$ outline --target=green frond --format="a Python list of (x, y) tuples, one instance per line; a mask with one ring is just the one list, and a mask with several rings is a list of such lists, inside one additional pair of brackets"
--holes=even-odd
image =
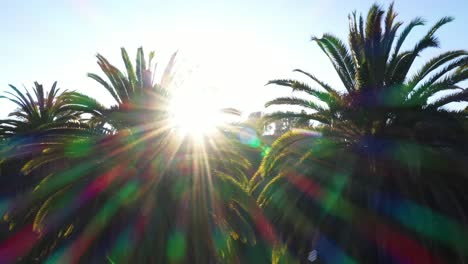
[[(442, 77), (448, 74), (453, 70), (456, 69), (452, 74), (456, 75), (461, 73), (463, 71), (458, 71), (465, 65), (466, 65), (468, 61), (468, 57), (464, 57), (453, 61), (442, 69), (431, 76), (427, 80), (417, 87), (409, 86), (407, 91), (410, 91), (408, 98), (411, 103), (414, 98), (417, 102), (420, 96), (430, 90), (433, 85)], [(451, 90), (453, 84), (449, 84), (446, 88)], [(461, 76), (461, 79), (457, 83), (465, 80)], [(447, 76), (448, 77), (451, 75)], [(436, 84), (439, 85), (441, 84)]]
[(143, 89), (144, 87), (144, 72), (146, 69), (146, 63), (144, 55), (143, 48), (141, 47), (137, 49), (136, 66), (136, 75), (138, 82), (139, 85), (139, 89)]
[(418, 42), (410, 53), (399, 61), (397, 63), (394, 68), (392, 77), (390, 83), (400, 83), (404, 82), (409, 71), (415, 59), (419, 54), (422, 51), (427, 48), (434, 47), (438, 47), (439, 44), (437, 38), (431, 35), (424, 38)]
[(243, 180), (243, 182), (239, 182), (236, 178), (228, 174), (219, 171), (215, 171), (217, 178), (218, 176), (217, 180), (219, 180), (221, 184), (226, 185), (222, 189), (221, 195), (223, 195), (226, 200), (233, 199), (231, 198), (238, 199), (243, 199), (239, 201), (239, 202), (245, 206), (249, 206), (249, 202), (246, 200), (248, 196), (247, 193), (245, 182), (246, 178), (241, 180)]
[[(389, 60), (391, 49), (393, 45), (396, 34), (398, 30), (402, 25), (404, 23), (398, 22), (394, 23), (396, 16), (397, 18), (397, 14), (394, 10), (394, 3), (392, 2), (388, 8), (385, 20), (385, 31), (381, 42), (382, 48), (383, 57), (382, 59), (384, 64), (386, 64)], [(384, 72), (386, 71), (385, 69)]]
[(355, 67), (353, 63), (353, 61), (349, 51), (346, 45), (340, 40), (337, 37), (330, 34), (324, 34), (322, 38), (323, 39), (327, 41), (336, 49), (336, 53), (339, 55), (338, 59), (342, 60), (342, 64), (345, 66), (348, 76), (349, 80), (350, 78), (351, 83), (354, 83)]
[[(309, 73), (299, 69), (295, 69), (292, 71), (297, 72), (299, 72), (307, 76), (313, 80), (317, 83), (324, 89), (329, 93), (334, 96), (339, 97), (339, 96), (336, 90), (334, 89), (329, 85), (323, 82), (318, 79), (313, 75)], [(304, 90), (306, 90), (305, 88)]]
[(411, 87), (416, 87), (416, 85), (431, 73), (439, 67), (460, 57), (464, 57), (451, 65), (454, 65), (441, 72), (445, 73), (456, 67), (465, 64), (467, 64), (467, 60), (468, 52), (463, 50), (456, 50), (452, 51), (445, 52), (433, 58), (424, 64), (420, 69), (407, 83)]
[(430, 109), (438, 109), (438, 108), (450, 103), (455, 102), (467, 102), (468, 100), (468, 89), (465, 88), (465, 89), (457, 93), (452, 94), (439, 98), (435, 101), (428, 105), (429, 110)]
[(267, 83), (267, 85), (272, 84), (276, 84), (276, 85), (289, 87), (293, 89), (293, 91), (299, 91), (304, 92), (327, 104), (327, 105), (331, 106), (336, 104), (339, 98), (339, 96), (336, 92), (332, 93), (324, 92), (317, 89), (315, 89), (304, 83), (295, 80), (287, 79), (280, 79), (276, 80), (272, 80)]
[(103, 116), (106, 111), (106, 107), (101, 104), (95, 99), (89, 96), (76, 92), (67, 92), (62, 95), (63, 99), (65, 102), (64, 108), (84, 113), (88, 113), (97, 116)]
[(366, 66), (369, 73), (367, 77), (369, 81), (364, 83), (364, 84), (361, 88), (368, 89), (372, 87), (381, 87), (383, 80), (383, 73), (385, 69), (386, 59), (382, 56), (383, 52), (381, 44), (382, 34), (382, 30), (381, 25), (384, 12), (378, 5), (374, 4), (370, 9), (367, 16), (366, 28), (365, 31), (364, 54), (366, 54)]
[(353, 63), (352, 65), (353, 60), (346, 46), (339, 39), (334, 36), (330, 34), (324, 34), (322, 38), (313, 37), (312, 40), (316, 42), (325, 54), (327, 55), (343, 83), (346, 89), (350, 92), (354, 90), (354, 79), (355, 69)]
[(280, 183), (280, 181), (284, 181), (284, 179), (283, 175), (279, 174), (269, 180), (262, 190), (262, 192), (258, 195), (257, 202), (261, 207), (265, 206), (265, 204), (268, 199), (267, 195), (271, 188), (276, 184)]
[[(27, 96), (28, 100), (28, 102), (32, 105), (32, 109), (34, 109), (34, 113), (38, 116), (40, 116), (40, 112), (37, 105), (37, 100), (34, 100), (31, 95), (25, 87), (25, 95)], [(33, 89), (34, 91), (34, 88)]]
[(366, 42), (369, 41), (380, 41), (381, 33), (381, 23), (384, 12), (377, 4), (373, 4), (369, 10), (367, 16), (366, 26), (365, 31)]
[(54, 98), (56, 98), (58, 93), (59, 89), (56, 89), (57, 82), (54, 82), (52, 86), (50, 91), (49, 91), (47, 100), (46, 105), (47, 108), (49, 108), (53, 107)]
[[(444, 17), (437, 22), (427, 33), (421, 40), (417, 42), (410, 54), (410, 56), (405, 56), (405, 59), (396, 60), (399, 56), (395, 53), (391, 60), (389, 69), (391, 70), (387, 72), (386, 78), (389, 82), (390, 86), (392, 84), (404, 82), (405, 78), (413, 63), (415, 58), (424, 50), (431, 47), (438, 47), (439, 43), (438, 39), (434, 35), (437, 30), (442, 26), (447, 23), (453, 20), (452, 18), (448, 17)], [(414, 26), (423, 24), (421, 19), (412, 21), (403, 32), (401, 38), (409, 33)], [(395, 49), (396, 53), (398, 50), (401, 45), (399, 41)]]
[(135, 86), (137, 86), (137, 81), (134, 67), (133, 66), (127, 52), (125, 48), (122, 47), (121, 50), (122, 59), (123, 59), (126, 69), (130, 87), (130, 89), (127, 89), (132, 91), (132, 95), (135, 91)]
[(453, 21), (455, 19), (452, 17), (444, 17), (440, 19), (439, 19), (429, 31), (427, 34), (429, 36), (430, 36), (434, 35), (436, 31), (444, 25)]
[(89, 73), (88, 72), (87, 76), (93, 79), (102, 85), (112, 96), (117, 103), (120, 104), (122, 103), (121, 99), (117, 94), (114, 88), (108, 83), (99, 76), (97, 74)]
[(265, 104), (265, 108), (274, 105), (287, 105), (300, 106), (309, 109), (317, 111), (322, 111), (326, 110), (324, 107), (320, 106), (320, 105), (308, 100), (302, 99), (295, 97), (280, 97), (269, 101)]
[(394, 2), (392, 2), (389, 6), (387, 10), (387, 13), (385, 19), (385, 35), (386, 35), (392, 31), (394, 19), (397, 17), (397, 13), (395, 13), (394, 8)]
[[(398, 38), (392, 57), (392, 61), (398, 56), (400, 49), (405, 40), (415, 26), (421, 26), (425, 24), (425, 22), (422, 18), (418, 17), (414, 19), (403, 29), (403, 30)], [(392, 64), (392, 63), (393, 62), (389, 63)]]
[(413, 53), (415, 57), (419, 55), (424, 49), (432, 47), (439, 47), (439, 41), (435, 36), (431, 35), (424, 38), (417, 43), (413, 49)]
[(422, 101), (423, 102), (427, 102), (427, 99), (432, 96), (436, 93), (444, 90), (459, 89), (456, 85), (457, 84), (468, 79), (468, 70), (463, 70), (465, 71), (455, 72), (452, 74), (447, 76), (441, 80), (438, 81), (432, 84), (426, 88), (421, 88), (417, 91), (418, 99)]
[(59, 93), (60, 89), (57, 89), (57, 83), (55, 81), (51, 88), (47, 93), (41, 84), (34, 82), (33, 93), (35, 99), (27, 89), (24, 93), (22, 92), (12, 85), (10, 85), (11, 91), (5, 91), (6, 96), (1, 96), (17, 105), (17, 110), (8, 114), (13, 119), (2, 120), (2, 124), (6, 125), (2, 127), (2, 134), (11, 136), (39, 132), (44, 132), (61, 125), (69, 121), (78, 119), (77, 113), (64, 107), (64, 103)]
[(270, 177), (273, 175), (279, 175), (285, 172), (301, 163), (300, 157), (301, 157), (310, 150), (310, 146), (318, 142), (320, 138), (320, 133), (312, 130), (304, 129), (295, 129), (283, 134), (273, 143), (269, 152), (264, 158), (259, 168), (259, 173), (264, 177)]
[(45, 98), (44, 93), (43, 86), (36, 82), (34, 82), (35, 88), (34, 86), (33, 91), (35, 94), (40, 113), (42, 114), (44, 111), (45, 102)]
[(107, 77), (111, 84), (113, 89), (118, 96), (121, 102), (127, 102), (130, 98), (131, 93), (133, 92), (128, 81), (122, 72), (117, 68), (108, 62), (106, 58), (99, 54), (97, 56), (98, 60), (98, 64), (103, 72)]
[(15, 94), (14, 94), (10, 92), (4, 92), (14, 97), (12, 98), (7, 98), (14, 103), (24, 111), (28, 113), (31, 117), (37, 114), (37, 110), (36, 108), (33, 100), (29, 100), (25, 97), (23, 93), (19, 91), (16, 87), (10, 84), (9, 87), (14, 90)]

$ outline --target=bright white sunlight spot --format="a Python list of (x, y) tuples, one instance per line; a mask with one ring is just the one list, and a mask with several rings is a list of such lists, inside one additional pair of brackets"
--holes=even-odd
[(203, 136), (214, 133), (217, 127), (225, 121), (215, 104), (214, 98), (204, 96), (203, 94), (198, 94), (195, 93), (191, 94), (181, 94), (174, 97), (171, 103), (170, 109), (172, 126), (176, 128), (181, 135), (197, 137)]

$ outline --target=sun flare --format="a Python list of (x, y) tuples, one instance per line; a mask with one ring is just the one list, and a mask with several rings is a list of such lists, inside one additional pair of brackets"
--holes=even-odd
[(224, 121), (222, 116), (219, 110), (214, 103), (213, 98), (209, 98), (194, 94), (189, 95), (186, 94), (174, 97), (171, 103), (171, 120), (172, 125), (181, 135), (198, 137), (213, 134)]

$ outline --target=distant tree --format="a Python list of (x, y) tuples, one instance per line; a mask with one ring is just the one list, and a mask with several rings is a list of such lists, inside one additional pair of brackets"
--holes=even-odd
[[(272, 123), (274, 126), (274, 134), (277, 138), (278, 137), (287, 132), (290, 131), (294, 128), (309, 128), (309, 119), (305, 119), (300, 117), (292, 116), (290, 117), (286, 117), (276, 120)], [(306, 111), (305, 110), (301, 110), (300, 114), (305, 115), (306, 115)], [(265, 116), (267, 120), (271, 117), (268, 115)]]
[(249, 125), (262, 134), (266, 130), (266, 126), (263, 124), (262, 119), (263, 113), (259, 111), (255, 112), (250, 113), (245, 123)]

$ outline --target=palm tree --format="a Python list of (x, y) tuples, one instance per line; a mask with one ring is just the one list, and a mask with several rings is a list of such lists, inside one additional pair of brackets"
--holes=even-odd
[[(267, 223), (257, 224), (262, 214), (255, 201), (248, 193), (248, 174), (251, 163), (239, 154), (243, 144), (237, 142), (236, 128), (229, 126), (219, 130), (211, 139), (202, 139), (182, 138), (170, 124), (170, 115), (168, 106), (170, 95), (167, 85), (174, 60), (173, 55), (160, 84), (155, 83), (151, 68), (152, 52), (147, 61), (141, 48), (137, 52), (136, 69), (132, 66), (124, 48), (122, 54), (127, 70), (126, 76), (99, 54), (98, 63), (108, 78), (108, 82), (93, 74), (88, 75), (99, 82), (114, 98), (116, 105), (109, 108), (103, 106), (92, 98), (75, 92), (67, 93), (63, 96), (67, 109), (92, 115), (87, 122), (99, 128), (107, 128), (112, 131), (105, 135), (91, 135), (71, 140), (66, 136), (38, 157), (28, 162), (27, 171), (33, 171), (56, 158), (70, 158), (72, 166), (49, 175), (18, 200), (8, 214), (8, 219), (16, 219), (26, 214), (33, 215), (33, 221), (27, 221), (21, 226), (29, 226), (40, 238), (22, 254), (21, 261), (26, 262), (36, 259), (63, 262), (99, 262), (112, 261), (152, 263), (194, 263), (267, 261), (271, 260), (271, 247), (277, 245), (275, 238)], [(243, 250), (256, 251), (261, 254), (244, 254)]]
[(21, 157), (25, 155), (30, 157), (36, 155), (49, 146), (47, 143), (52, 142), (57, 138), (73, 131), (84, 131), (90, 127), (81, 121), (81, 113), (70, 108), (65, 97), (66, 91), (61, 93), (55, 81), (50, 90), (46, 92), (41, 84), (35, 82), (35, 86), (33, 89), (34, 96), (26, 90), (24, 93), (14, 86), (10, 85), (11, 91), (7, 91), (5, 96), (0, 97), (8, 100), (12, 102), (17, 106), (16, 110), (10, 113), (8, 119), (0, 120), (0, 136), (5, 146), (0, 152), (0, 160), (6, 158)]
[[(16, 164), (14, 167), (19, 168), (32, 157), (36, 156), (56, 141), (56, 139), (69, 132), (66, 131), (86, 128), (80, 120), (80, 113), (73, 110), (68, 107), (64, 99), (63, 95), (57, 87), (57, 82), (53, 84), (50, 90), (46, 92), (41, 84), (35, 82), (35, 86), (33, 90), (34, 97), (26, 90), (22, 92), (14, 86), (10, 85), (11, 91), (7, 91), (5, 96), (0, 97), (8, 100), (14, 103), (18, 108), (9, 114), (10, 119), (0, 120), (0, 138), (4, 146), (0, 151), (0, 163)], [(12, 167), (8, 170), (10, 174), (16, 174), (21, 171)], [(15, 179), (19, 184), (19, 179)]]
[(50, 91), (46, 92), (41, 84), (34, 82), (35, 86), (33, 90), (35, 97), (32, 96), (27, 90), (23, 93), (13, 85), (9, 85), (13, 92), (6, 92), (7, 96), (0, 96), (0, 98), (4, 98), (12, 102), (17, 106), (18, 109), (8, 115), (13, 118), (1, 120), (0, 133), (6, 137), (15, 135), (20, 136), (43, 132), (52, 128), (62, 127), (65, 124), (79, 119), (77, 112), (71, 111), (66, 105), (64, 101), (61, 97), (60, 89), (56, 87), (56, 81), (51, 87)]
[[(468, 101), (468, 91), (458, 85), (468, 78), (468, 51), (458, 50), (445, 52), (431, 59), (412, 75), (408, 75), (416, 58), (427, 48), (438, 47), (439, 42), (435, 34), (439, 28), (453, 20), (451, 17), (444, 17), (431, 27), (424, 37), (416, 43), (412, 49), (401, 52), (401, 47), (410, 33), (415, 27), (424, 25), (424, 21), (420, 18), (413, 19), (402, 31), (398, 37), (397, 33), (403, 23), (394, 21), (397, 16), (391, 4), (386, 14), (378, 5), (373, 5), (369, 11), (365, 25), (363, 17), (356, 18), (356, 13), (350, 14), (349, 47), (332, 34), (325, 34), (320, 38), (312, 38), (328, 57), (347, 91), (342, 93), (309, 73), (298, 69), (294, 71), (306, 75), (318, 84), (320, 89), (295, 80), (286, 79), (269, 81), (273, 84), (290, 87), (295, 91), (306, 92), (312, 99), (293, 97), (280, 97), (269, 102), (265, 105), (293, 105), (305, 108), (308, 113), (277, 112), (270, 115), (269, 120), (287, 117), (296, 117), (320, 122), (328, 132), (339, 133), (339, 137), (347, 140), (358, 139), (364, 135), (379, 136), (393, 136), (400, 133), (402, 129), (411, 134), (410, 130), (424, 121), (424, 115), (431, 116), (435, 114), (457, 118), (455, 113), (441, 107), (451, 102)], [(431, 101), (427, 99), (436, 96), (439, 91), (456, 91), (456, 93)]]
[(91, 121), (98, 124), (106, 123), (112, 126), (116, 130), (124, 129), (156, 122), (161, 122), (169, 117), (166, 117), (169, 99), (170, 94), (167, 89), (172, 79), (171, 72), (175, 62), (176, 53), (173, 54), (164, 72), (160, 82), (156, 84), (154, 75), (155, 69), (151, 69), (154, 56), (154, 52), (150, 52), (147, 61), (145, 58), (143, 48), (138, 49), (135, 68), (130, 60), (126, 50), (122, 47), (121, 52), (126, 69), (126, 74), (122, 73), (118, 68), (109, 63), (107, 59), (99, 54), (97, 56), (98, 64), (107, 78), (108, 82), (95, 73), (89, 73), (88, 76), (95, 80), (107, 90), (114, 100), (115, 105), (108, 109), (92, 98), (76, 92), (66, 94), (68, 105), (74, 109), (93, 115)]
[(81, 117), (81, 112), (76, 111), (70, 107), (66, 95), (68, 94), (67, 90), (61, 93), (55, 81), (50, 90), (46, 92), (41, 84), (35, 82), (35, 86), (33, 90), (35, 97), (33, 97), (29, 91), (22, 92), (14, 86), (10, 85), (11, 91), (6, 92), (6, 96), (0, 96), (16, 104), (17, 109), (9, 114), (10, 119), (0, 120), (0, 137), (4, 146), (0, 152), (0, 161), (6, 159), (21, 158), (26, 160), (41, 153), (49, 155), (51, 145), (56, 147), (66, 137), (70, 140), (82, 137), (88, 137), (92, 135), (102, 134), (104, 132), (88, 123), (85, 123)]
[[(14, 86), (10, 85), (11, 91), (7, 91), (5, 96), (0, 97), (9, 100), (17, 106), (16, 110), (9, 114), (9, 119), (0, 120), (0, 165), (2, 172), (0, 176), (2, 194), (12, 200), (18, 199), (36, 185), (50, 173), (67, 168), (66, 157), (61, 156), (59, 161), (58, 157), (51, 158), (51, 147), (57, 148), (59, 144), (64, 145), (65, 140), (61, 139), (75, 140), (79, 135), (78, 131), (85, 132), (86, 126), (80, 121), (80, 114), (68, 107), (55, 81), (49, 91), (45, 90), (41, 84), (36, 82), (31, 94), (27, 89), (24, 93)], [(0, 231), (2, 239), (8, 237), (17, 232), (21, 226), (34, 220), (34, 214), (38, 212), (40, 201), (31, 201), (28, 210), (11, 218), (6, 214), (3, 219), (9, 224), (8, 229)], [(30, 174), (32, 162), (42, 163), (47, 162)], [(72, 130), (74, 137), (70, 137), (71, 133)]]
[[(397, 21), (392, 3), (386, 13), (377, 5), (371, 6), (366, 19), (353, 13), (349, 16), (350, 22), (348, 46), (331, 34), (312, 38), (329, 58), (345, 89), (344, 93), (318, 79), (313, 74), (298, 69), (294, 71), (305, 75), (318, 84), (318, 88), (296, 80), (288, 79), (273, 80), (268, 83), (288, 87), (307, 94), (310, 98), (281, 97), (265, 103), (267, 107), (273, 105), (290, 105), (303, 107), (304, 113), (281, 111), (268, 114), (266, 122), (287, 118), (299, 118), (315, 126), (288, 132), (278, 139), (262, 162), (259, 174), (252, 182), (251, 192), (258, 195), (258, 201), (281, 232), (282, 238), (296, 254), (306, 257), (311, 245), (319, 248), (331, 240), (344, 250), (344, 256), (373, 262), (388, 259), (389, 247), (396, 247), (398, 243), (387, 238), (381, 231), (390, 229), (380, 214), (394, 205), (378, 194), (393, 193), (436, 212), (445, 212), (465, 222), (463, 190), (455, 186), (466, 184), (461, 170), (456, 167), (466, 168), (462, 161), (466, 154), (466, 113), (450, 111), (444, 106), (452, 102), (468, 101), (468, 94), (463, 82), (468, 78), (468, 52), (464, 50), (449, 51), (432, 58), (411, 75), (410, 71), (417, 57), (427, 48), (438, 47), (439, 43), (435, 35), (438, 29), (454, 19), (447, 17), (442, 18), (409, 50), (401, 51), (403, 43), (414, 28), (425, 24), (421, 18), (414, 19), (397, 35), (403, 24)], [(454, 262), (465, 258), (464, 249), (456, 244), (433, 242), (434, 237), (419, 231), (409, 237), (421, 242), (436, 254)], [(437, 97), (440, 91), (455, 91), (452, 95)], [(429, 263), (432, 259), (425, 253), (423, 259)], [(436, 220), (430, 217), (426, 220), (433, 225)], [(449, 188), (454, 191), (449, 194), (444, 190)], [(448, 204), (457, 209), (447, 210)], [(407, 255), (402, 258), (410, 259), (415, 256)], [(399, 226), (393, 232), (401, 232)]]

